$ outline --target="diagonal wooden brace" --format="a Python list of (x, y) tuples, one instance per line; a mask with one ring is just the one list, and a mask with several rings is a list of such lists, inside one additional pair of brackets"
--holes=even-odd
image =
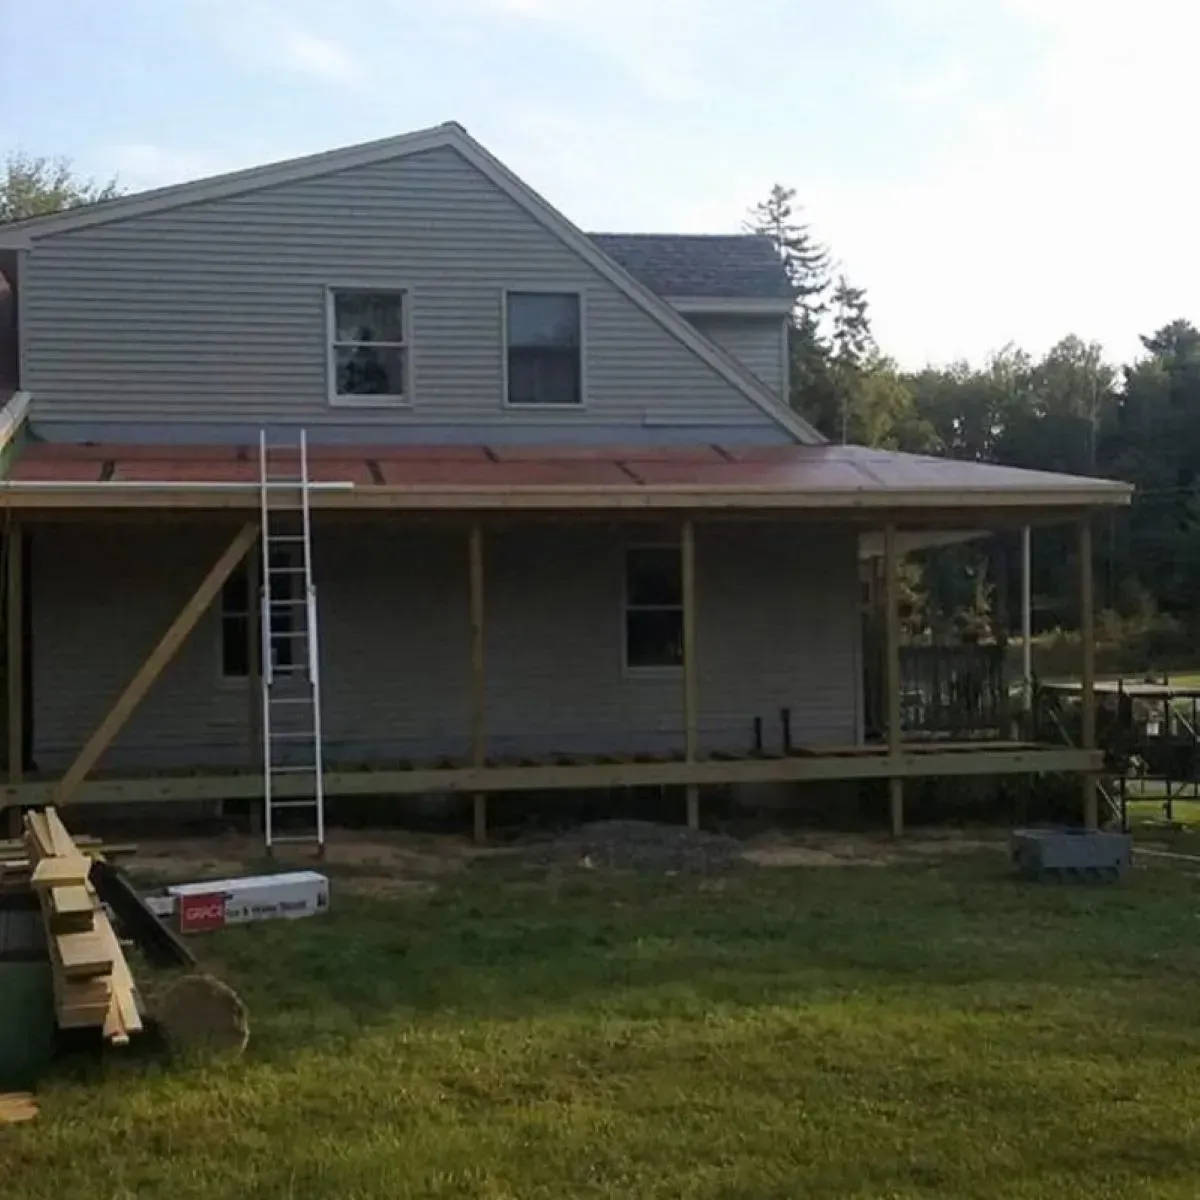
[(218, 594), (223, 586), (257, 541), (259, 531), (256, 522), (244, 526), (209, 571), (175, 619), (85, 744), (54, 790), (50, 803), (58, 806), (68, 802), (117, 735)]

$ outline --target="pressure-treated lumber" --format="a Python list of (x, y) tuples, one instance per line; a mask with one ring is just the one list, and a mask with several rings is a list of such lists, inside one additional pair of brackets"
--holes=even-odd
[[(695, 532), (693, 520), (688, 519), (683, 522), (681, 530), (681, 590), (682, 612), (683, 702), (685, 736), (685, 756), (687, 763), (695, 762), (698, 754), (698, 700), (696, 654)], [(686, 789), (686, 819), (689, 828), (698, 829), (700, 824), (699, 786), (691, 782)]]
[(38, 1114), (38, 1105), (36, 1099), (31, 1093), (25, 1092), (0, 1094), (0, 1125), (21, 1123), (33, 1120)]
[(53, 804), (60, 805), (68, 801), (114, 739), (209, 606), (231, 574), (246, 556), (258, 537), (258, 525), (248, 524), (242, 528), (207, 574), (166, 632), (86, 743), (54, 791)]
[(83, 978), (110, 974), (113, 968), (113, 957), (110, 947), (94, 928), (88, 931), (55, 935), (52, 944), (52, 952), (65, 975), (69, 978)]
[[(468, 551), (471, 685), (470, 690), (470, 729), (472, 764), (479, 769), (486, 762), (486, 681), (484, 659), (484, 574), (482, 529), (478, 522), (470, 528)], [(473, 795), (473, 837), (478, 844), (487, 840), (487, 800), (485, 792)]]
[[(899, 562), (895, 525), (887, 525), (884, 534), (885, 663), (886, 706), (887, 718), (887, 742), (889, 763), (894, 764), (901, 754), (902, 737), (899, 595)], [(903, 832), (904, 825), (902, 776), (897, 769), (889, 777), (889, 804), (891, 829), (893, 836), (899, 837)]]
[(110, 920), (90, 880), (91, 859), (80, 851), (53, 807), (25, 814), (25, 850), (32, 869), (28, 881), (38, 898), (47, 934), (57, 1022), (61, 1028), (98, 1027), (108, 1041), (122, 1045), (141, 1025), (134, 982)]
[(90, 867), (89, 859), (80, 854), (76, 853), (69, 855), (45, 857), (39, 860), (34, 867), (31, 876), (31, 885), (35, 891), (50, 890), (66, 886), (81, 886), (86, 883)]
[[(691, 765), (683, 761), (587, 761), (571, 764), (529, 764), (474, 767), (467, 765), (427, 766), (405, 769), (333, 769), (326, 774), (326, 795), (389, 799), (404, 795), (648, 787), (684, 787), (691, 782), (704, 786), (792, 781), (809, 782), (859, 779), (972, 777), (998, 775), (1101, 772), (1103, 753), (1059, 745), (992, 748), (987, 742), (933, 749), (905, 744), (898, 759), (885, 754), (798, 754), (791, 757), (703, 758)], [(215, 772), (90, 780), (82, 787), (77, 804), (181, 802), (216, 798), (250, 799), (261, 795), (261, 772)], [(17, 792), (22, 804), (46, 803), (54, 783), (26, 781)], [(276, 792), (282, 798), (303, 798), (302, 783), (282, 777)]]
[[(1079, 523), (1078, 534), (1080, 627), (1081, 647), (1080, 697), (1081, 701), (1081, 749), (1092, 750), (1096, 748), (1095, 637), (1092, 527), (1090, 519), (1086, 518)], [(1083, 815), (1085, 827), (1090, 830), (1098, 828), (1098, 804), (1097, 779), (1093, 774), (1082, 778)]]
[(13, 520), (8, 523), (5, 620), (6, 628), (6, 682), (8, 778), (18, 784), (23, 777), (24, 725), (24, 627), (23, 582), (24, 570), (23, 535), (20, 521)]

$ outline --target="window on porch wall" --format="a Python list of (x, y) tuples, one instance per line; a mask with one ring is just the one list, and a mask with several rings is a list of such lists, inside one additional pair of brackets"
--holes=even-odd
[[(262, 590), (262, 560), (256, 556), (252, 562), (244, 561), (225, 583), (221, 595), (220, 648), (222, 677), (226, 679), (244, 679), (250, 676), (250, 643), (251, 597), (249, 589), (252, 571), (255, 586)], [(272, 551), (272, 570), (289, 570), (288, 574), (272, 575), (271, 648), (275, 668), (289, 668), (294, 665), (297, 640), (291, 636), (296, 626), (297, 609), (291, 602), (302, 597), (302, 577), (298, 570), (301, 565), (298, 554), (283, 550)]]
[(627, 669), (679, 668), (683, 662), (683, 617), (681, 552), (679, 546), (639, 546), (626, 550), (624, 608), (624, 643), (625, 665)]

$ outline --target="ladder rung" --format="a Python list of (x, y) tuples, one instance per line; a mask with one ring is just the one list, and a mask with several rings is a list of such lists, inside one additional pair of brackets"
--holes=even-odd
[(314, 843), (321, 847), (325, 843), (315, 831), (314, 833), (307, 835), (272, 836), (270, 844), (309, 844)]
[(292, 800), (278, 801), (272, 800), (271, 805), (272, 810), (281, 809), (314, 808), (318, 808), (318, 802), (314, 799), (310, 800)]
[(268, 534), (266, 540), (268, 547), (273, 544), (286, 543), (291, 544), (304, 543), (307, 539), (302, 535), (286, 535)]
[(304, 574), (307, 569), (303, 566), (293, 566), (281, 567), (273, 566), (268, 568), (268, 574), (278, 574), (287, 575)]
[(309, 730), (297, 731), (286, 730), (282, 731), (272, 731), (270, 737), (270, 742), (281, 741), (295, 741), (303, 739), (311, 739), (315, 738), (315, 730)]
[(296, 640), (307, 636), (307, 630), (294, 630), (292, 631), (272, 631), (270, 635), (272, 640)]
[(278, 764), (272, 763), (270, 770), (272, 776), (279, 774), (292, 775), (306, 773), (315, 773), (317, 768), (315, 763), (299, 764), (300, 765), (288, 764)]
[(312, 705), (313, 699), (311, 695), (299, 696), (273, 696), (268, 694), (268, 703), (284, 705), (299, 704)]

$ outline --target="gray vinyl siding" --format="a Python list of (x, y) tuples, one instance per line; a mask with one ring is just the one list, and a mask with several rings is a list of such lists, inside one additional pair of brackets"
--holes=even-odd
[[(106, 436), (225, 440), (267, 424), (304, 423), (319, 437), (391, 441), (616, 441), (637, 440), (693, 442), (724, 431), (731, 440), (774, 443), (795, 440), (758, 407), (453, 150), (446, 148), (39, 239), (26, 264), (22, 302), (27, 350), (25, 386), (35, 394), (34, 420), (47, 435), (66, 429)], [(338, 283), (408, 289), (411, 307), (412, 410), (333, 407), (328, 404), (325, 288)], [(503, 403), (502, 293), (505, 287), (580, 291), (584, 299), (585, 407), (574, 411), (506, 410)]]
[[(639, 676), (623, 668), (622, 622), (623, 548), (630, 543), (668, 540), (668, 533), (638, 527), (544, 525), (489, 533), (485, 542), (485, 640), (489, 754), (656, 752), (682, 748), (682, 683), (678, 674)], [(763, 718), (768, 745), (779, 745), (781, 708), (790, 708), (796, 742), (844, 744), (857, 737), (860, 684), (856, 554), (853, 537), (804, 526), (700, 526), (697, 536), (697, 636), (700, 740), (703, 749), (748, 750), (756, 715)], [(467, 540), (465, 530), (341, 526), (316, 532), (315, 563), (320, 598), (326, 749), (330, 763), (465, 755), (468, 748)], [(233, 532), (180, 536), (170, 529), (118, 532), (60, 525), (38, 528), (32, 550), (34, 751), (38, 768), (61, 769), (71, 759)], [(102, 768), (224, 766), (257, 763), (248, 740), (249, 700), (245, 683), (220, 681), (217, 614), (208, 613), (101, 763)]]
[(688, 317), (691, 323), (745, 367), (776, 394), (782, 396), (784, 389), (784, 341), (785, 319), (778, 316), (742, 316), (707, 314), (695, 314)]

